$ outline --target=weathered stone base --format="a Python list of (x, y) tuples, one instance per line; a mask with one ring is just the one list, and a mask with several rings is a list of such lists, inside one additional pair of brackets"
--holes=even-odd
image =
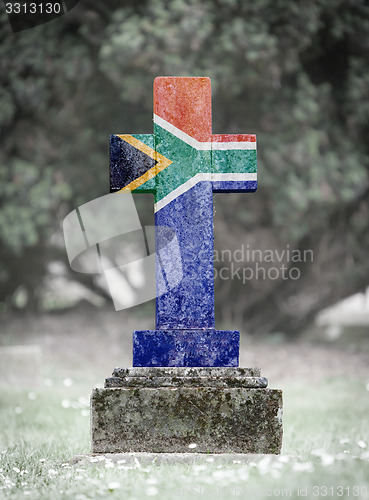
[(107, 379), (105, 388), (94, 390), (91, 397), (91, 420), (92, 452), (97, 453), (139, 452), (164, 453), (187, 453), (192, 450), (198, 453), (261, 453), (276, 454), (280, 453), (282, 442), (282, 390), (265, 389), (267, 382), (256, 369), (232, 368), (135, 368), (131, 369), (116, 369), (111, 378)]

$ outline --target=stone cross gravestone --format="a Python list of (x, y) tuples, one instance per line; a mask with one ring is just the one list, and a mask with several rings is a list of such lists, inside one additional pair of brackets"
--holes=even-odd
[[(211, 95), (210, 78), (160, 77), (154, 81), (154, 134), (112, 135), (110, 145), (110, 191), (152, 192), (155, 196), (156, 250), (161, 249), (160, 258), (165, 260), (165, 266), (156, 266), (156, 330), (134, 331), (133, 344), (133, 368), (117, 368), (105, 383), (105, 388), (94, 390), (91, 400), (92, 422), (92, 447), (94, 452), (189, 452), (189, 444), (196, 444), (194, 450), (200, 452), (279, 453), (282, 441), (282, 391), (267, 389), (267, 380), (260, 376), (260, 369), (239, 368), (239, 331), (216, 331), (214, 319), (213, 229), (213, 192), (256, 191), (256, 139), (254, 135), (212, 135), (211, 118)], [(178, 241), (181, 256), (172, 254), (168, 242), (174, 232)], [(167, 282), (177, 286), (166, 287)]]
[(238, 366), (239, 331), (215, 331), (214, 308), (213, 215), (213, 192), (230, 191), (256, 191), (256, 137), (252, 135), (212, 135), (211, 112), (211, 90), (209, 78), (160, 77), (156, 79), (154, 85), (154, 135), (111, 135), (110, 155), (111, 191), (127, 189), (137, 192), (153, 192), (155, 196), (155, 225), (160, 228), (156, 236), (157, 248), (166, 246), (166, 233), (161, 228), (166, 227), (174, 230), (179, 243), (181, 261), (178, 265), (167, 263), (175, 258), (172, 254), (164, 255), (165, 267), (173, 275), (163, 277), (172, 283), (179, 268), (183, 276), (178, 285), (167, 293), (161, 294), (162, 266), (157, 266), (156, 330), (134, 332), (133, 366)]

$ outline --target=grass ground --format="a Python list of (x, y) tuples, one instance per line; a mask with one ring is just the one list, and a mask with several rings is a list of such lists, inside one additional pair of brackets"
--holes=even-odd
[[(171, 465), (150, 463), (139, 460), (113, 462), (108, 456), (99, 461), (93, 457), (75, 464), (70, 461), (73, 456), (90, 453), (88, 397), (92, 387), (92, 376), (80, 377), (83, 366), (78, 366), (78, 372), (71, 366), (63, 371), (61, 359), (46, 356), (43, 372), (47, 378), (41, 387), (29, 389), (4, 388), (0, 390), (0, 498), (22, 499), (26, 497), (33, 499), (140, 499), (152, 497), (165, 500), (178, 498), (223, 499), (242, 498), (259, 499), (279, 497), (296, 498), (350, 498), (369, 499), (369, 371), (359, 354), (337, 351), (317, 346), (281, 344), (276, 346), (254, 342), (249, 350), (254, 357), (260, 351), (275, 358), (277, 364), (282, 359), (289, 360), (282, 378), (280, 368), (274, 368), (269, 360), (269, 372), (275, 375), (271, 386), (284, 389), (284, 442), (281, 457), (256, 457), (248, 463), (239, 463), (231, 457), (227, 464), (212, 456), (193, 455), (193, 463)], [(314, 358), (333, 368), (316, 376)], [(309, 363), (309, 371), (298, 371), (297, 367)], [(346, 359), (348, 364), (342, 365), (342, 359)], [(86, 373), (89, 363), (85, 361)], [(332, 359), (338, 356), (336, 364)]]

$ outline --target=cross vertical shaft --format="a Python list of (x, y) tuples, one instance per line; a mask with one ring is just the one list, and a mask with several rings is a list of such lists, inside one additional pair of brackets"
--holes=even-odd
[(204, 181), (194, 184), (193, 179), (199, 172), (211, 174), (211, 149), (198, 151), (172, 133), (179, 130), (196, 140), (209, 143), (211, 139), (211, 95), (210, 80), (207, 78), (187, 79), (158, 78), (154, 85), (154, 131), (156, 151), (166, 157), (172, 157), (177, 169), (163, 171), (161, 176), (157, 178), (155, 213), (155, 226), (160, 227), (170, 227), (175, 231), (181, 251), (181, 267), (183, 275), (181, 282), (177, 287), (162, 295), (158, 294), (156, 301), (156, 328), (160, 330), (175, 329), (215, 328), (214, 313), (213, 233), (213, 195), (211, 182)]

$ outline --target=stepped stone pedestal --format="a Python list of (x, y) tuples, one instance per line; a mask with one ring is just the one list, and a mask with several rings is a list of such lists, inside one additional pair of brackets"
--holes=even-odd
[(177, 453), (241, 453), (276, 454), (280, 453), (282, 442), (282, 390), (267, 389), (267, 378), (261, 377), (259, 369), (228, 367), (215, 368), (197, 367), (136, 367), (115, 369), (112, 377), (106, 379), (104, 388), (94, 389), (91, 398), (91, 424), (92, 452), (98, 453), (148, 452)]

